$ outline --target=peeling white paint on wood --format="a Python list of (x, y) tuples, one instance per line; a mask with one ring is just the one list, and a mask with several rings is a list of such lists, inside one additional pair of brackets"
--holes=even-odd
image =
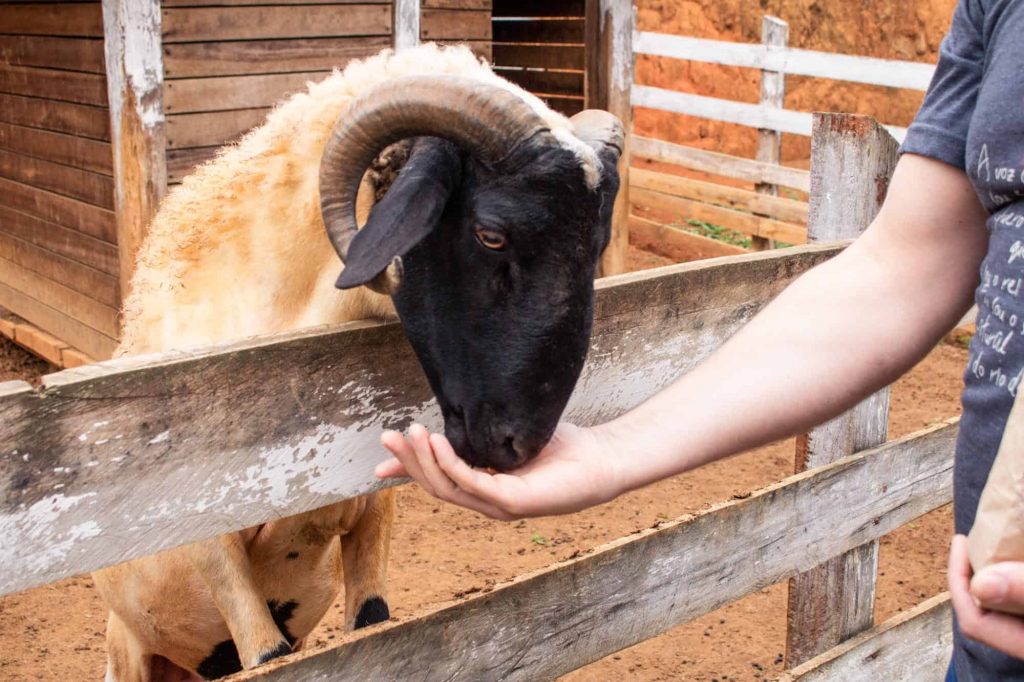
[(393, 43), (396, 51), (413, 47), (420, 45), (421, 29), (421, 13), (420, 0), (394, 0)]
[[(442, 421), (420, 368), (399, 327), (365, 322), (241, 342), (218, 348), (118, 360), (48, 376), (40, 392), (24, 386), (0, 398), (0, 453), (31, 453), (33, 458), (0, 457), (0, 527), (20, 529), (26, 508), (51, 495), (53, 484), (63, 484), (66, 496), (91, 495), (49, 521), (52, 531), (44, 538), (22, 538), (19, 553), (0, 554), (0, 593), (13, 591), (319, 507), (380, 488), (372, 468), (387, 456), (378, 439), (384, 428), (405, 428), (414, 418), (437, 430)], [(707, 356), (798, 274), (838, 252), (835, 246), (812, 246), (683, 265), (609, 278), (598, 283), (592, 351), (566, 417), (586, 424), (617, 416)], [(27, 566), (25, 556), (67, 539), (79, 524), (95, 519), (102, 533), (75, 541), (75, 554), (52, 558), (45, 567)], [(648, 353), (635, 352), (646, 343)]]

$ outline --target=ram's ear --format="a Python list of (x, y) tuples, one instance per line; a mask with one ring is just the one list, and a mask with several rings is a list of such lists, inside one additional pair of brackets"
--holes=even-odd
[(422, 138), (414, 145), (409, 159), (383, 198), (373, 207), (366, 222), (353, 239), (350, 245), (344, 269), (335, 285), (342, 290), (367, 284), (426, 237), (437, 226), (448, 200), (461, 181), (461, 160), (458, 147), (447, 141), (436, 138)]

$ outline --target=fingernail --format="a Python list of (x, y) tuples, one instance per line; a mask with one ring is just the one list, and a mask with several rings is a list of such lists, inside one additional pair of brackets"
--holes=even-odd
[(984, 602), (993, 603), (999, 603), (1004, 599), (1008, 591), (1009, 587), (1007, 579), (1002, 575), (993, 571), (983, 572), (976, 575), (971, 586), (973, 594)]

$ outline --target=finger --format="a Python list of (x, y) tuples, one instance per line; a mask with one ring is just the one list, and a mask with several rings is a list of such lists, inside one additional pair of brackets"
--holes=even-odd
[(970, 591), (971, 568), (967, 550), (967, 537), (958, 534), (953, 540), (950, 553), (948, 580), (951, 602), (957, 615), (961, 631), (970, 639), (986, 644), (1017, 657), (1024, 657), (1024, 620), (1016, 617), (993, 611), (986, 611), (979, 607)]
[(1001, 562), (987, 567), (975, 574), (970, 583), (970, 590), (973, 596), (986, 604), (994, 606), (1011, 606), (1024, 608), (1024, 563), (1018, 562)]
[(414, 424), (410, 429), (410, 437), (407, 438), (396, 432), (386, 432), (382, 438), (382, 442), (402, 464), (406, 472), (430, 494), (436, 496), (428, 480), (421, 470), (414, 446), (410, 442), (413, 430), (419, 425)]
[(421, 425), (415, 424), (410, 428), (409, 439), (416, 454), (417, 465), (418, 465), (435, 496), (450, 502), (450, 495), (456, 486), (438, 467), (430, 441), (430, 435), (427, 429)]
[(449, 441), (443, 435), (433, 434), (430, 439), (438, 464), (448, 478), (460, 489), (485, 503), (510, 515), (517, 517), (521, 515), (520, 510), (512, 508), (514, 504), (506, 491), (498, 483), (495, 476), (472, 468), (456, 455)]
[(381, 479), (407, 477), (408, 475), (401, 461), (396, 458), (391, 459), (378, 463), (374, 470), (375, 476)]

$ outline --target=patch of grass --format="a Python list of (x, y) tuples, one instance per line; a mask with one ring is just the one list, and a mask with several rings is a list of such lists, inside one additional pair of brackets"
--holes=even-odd
[(744, 248), (750, 248), (752, 239), (740, 232), (727, 228), (695, 219), (688, 219), (684, 229), (692, 233)]
[(530, 538), (531, 542), (538, 545), (545, 546), (548, 544), (548, 540), (545, 536), (541, 535), (535, 531), (533, 531)]

